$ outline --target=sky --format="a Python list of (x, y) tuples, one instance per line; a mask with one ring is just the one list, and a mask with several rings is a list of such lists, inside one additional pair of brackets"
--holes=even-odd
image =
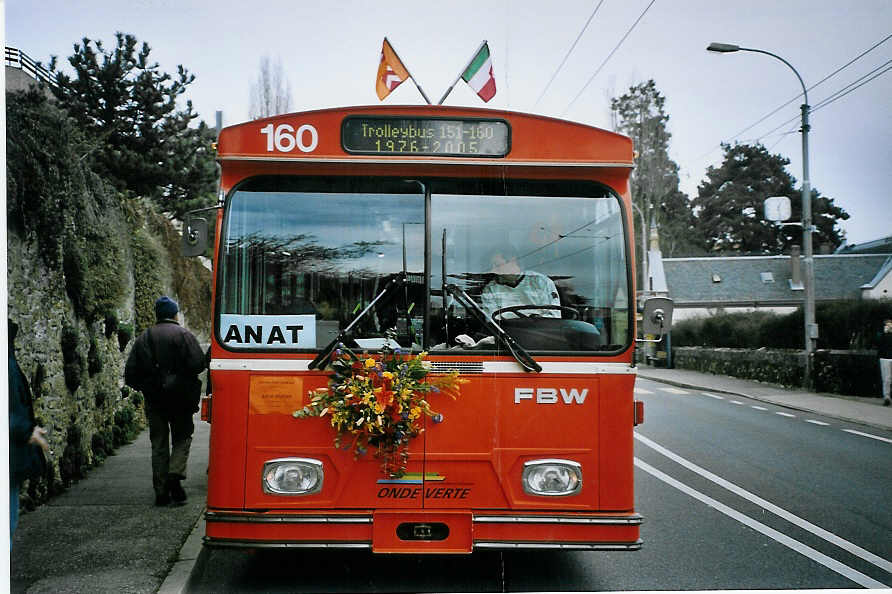
[[(665, 98), (671, 137), (670, 156), (680, 167), (681, 190), (694, 197), (708, 167), (722, 164), (722, 142), (762, 142), (769, 151), (790, 159), (788, 169), (798, 182), (802, 180), (802, 149), (799, 125), (801, 86), (790, 68), (773, 57), (750, 52), (715, 54), (704, 50), (713, 40), (773, 52), (795, 67), (809, 89), (809, 102), (813, 107), (809, 145), (810, 184), (851, 215), (841, 226), (849, 243), (861, 243), (892, 235), (892, 22), (892, 0), (749, 0), (742, 2), (691, 0), (458, 0), (438, 3), (413, 1), (265, 0), (254, 2), (221, 0), (5, 0), (5, 43), (46, 64), (52, 54), (67, 59), (75, 43), (88, 36), (113, 47), (115, 31), (130, 33), (149, 44), (162, 69), (174, 73), (180, 63), (196, 76), (187, 93), (200, 117), (213, 126), (216, 111), (221, 109), (225, 126), (248, 120), (250, 88), (257, 79), (261, 57), (280, 60), (292, 93), (292, 111), (378, 103), (374, 85), (383, 37), (387, 36), (409, 70), (433, 102), (437, 102), (485, 38), (489, 43), (497, 84), (497, 95), (486, 105), (461, 81), (444, 104), (514, 110), (556, 117), (610, 129), (610, 96), (619, 96), (636, 84), (652, 79)], [(384, 99), (386, 104), (412, 105), (425, 101), (409, 80)]]

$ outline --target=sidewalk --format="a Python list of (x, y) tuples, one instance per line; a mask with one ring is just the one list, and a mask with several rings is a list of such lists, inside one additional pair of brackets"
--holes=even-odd
[(740, 395), (791, 409), (810, 412), (838, 419), (888, 430), (892, 430), (892, 407), (882, 407), (882, 398), (867, 398), (808, 392), (802, 389), (790, 389), (758, 382), (682, 369), (672, 369), (638, 366), (638, 377), (677, 386), (712, 392)]
[(154, 593), (158, 591), (177, 559), (181, 549), (203, 512), (207, 493), (207, 467), (210, 426), (195, 415), (195, 428), (184, 488), (189, 498), (185, 506), (155, 508), (151, 479), (151, 454), (147, 428), (133, 443), (122, 447), (112, 456), (65, 492), (29, 513), (22, 514), (14, 537), (10, 563), (11, 591), (15, 593)]

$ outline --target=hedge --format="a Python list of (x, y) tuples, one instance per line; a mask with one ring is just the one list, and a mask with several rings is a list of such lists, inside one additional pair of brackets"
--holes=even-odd
[[(672, 346), (692, 346), (758, 349), (763, 347), (779, 349), (802, 349), (804, 342), (804, 321), (803, 312), (801, 307), (794, 312), (784, 315), (763, 311), (722, 314), (685, 320), (672, 325)], [(818, 349), (873, 349), (882, 327), (883, 320), (892, 318), (892, 299), (849, 301), (819, 304), (816, 308), (816, 321), (819, 326)]]
[[(694, 347), (673, 347), (673, 363), (675, 367), (722, 375), (726, 375), (789, 387), (802, 387), (805, 358), (804, 350), (714, 348)], [(833, 350), (819, 349), (814, 354), (814, 371), (815, 391), (856, 396), (877, 397), (881, 396), (880, 378), (876, 350)]]

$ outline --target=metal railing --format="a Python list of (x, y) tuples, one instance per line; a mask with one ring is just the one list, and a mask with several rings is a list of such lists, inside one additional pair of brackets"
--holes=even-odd
[(5, 48), (5, 66), (19, 69), (38, 81), (50, 84), (54, 86), (57, 84), (55, 75), (34, 61), (29, 56), (18, 49), (7, 46)]

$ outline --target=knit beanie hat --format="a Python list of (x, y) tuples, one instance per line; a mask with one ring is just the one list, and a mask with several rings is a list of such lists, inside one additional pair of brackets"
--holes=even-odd
[(166, 296), (163, 296), (156, 300), (154, 307), (155, 307), (156, 318), (159, 320), (166, 319), (170, 319), (174, 318), (179, 310), (178, 305), (175, 301)]

